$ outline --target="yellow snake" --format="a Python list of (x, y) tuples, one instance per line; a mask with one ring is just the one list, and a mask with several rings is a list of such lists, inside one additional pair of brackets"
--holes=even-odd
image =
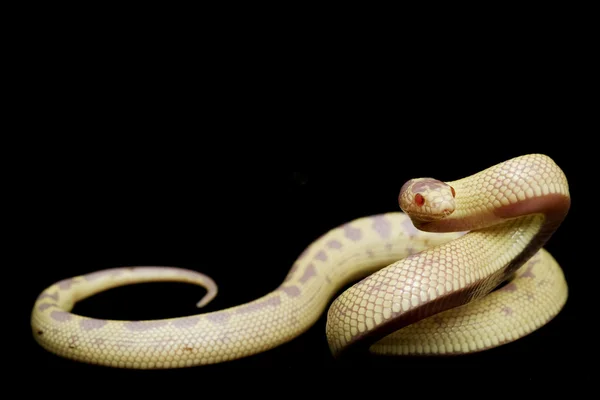
[(559, 313), (567, 300), (568, 290), (562, 270), (552, 256), (542, 247), (564, 219), (570, 206), (569, 188), (564, 172), (548, 157), (537, 153), (514, 158), (467, 177), (450, 182), (443, 182), (430, 178), (411, 179), (402, 186), (399, 197), (401, 211), (361, 218), (331, 230), (309, 245), (296, 261), (282, 284), (266, 295), (249, 303), (213, 312), (171, 319), (127, 321), (93, 319), (69, 313), (76, 302), (106, 289), (139, 282), (162, 281), (189, 282), (207, 287), (207, 294), (197, 305), (205, 306), (217, 294), (217, 286), (209, 277), (194, 271), (163, 267), (140, 267), (108, 269), (60, 281), (47, 288), (36, 300), (31, 317), (32, 334), (40, 345), (57, 355), (83, 362), (115, 367), (147, 369), (171, 368), (211, 364), (253, 355), (287, 342), (301, 334), (317, 321), (336, 292), (349, 283), (358, 281), (333, 301), (327, 313), (326, 335), (333, 356), (350, 355), (357, 351), (393, 355), (426, 355), (461, 354), (480, 351), (511, 342), (538, 329)]

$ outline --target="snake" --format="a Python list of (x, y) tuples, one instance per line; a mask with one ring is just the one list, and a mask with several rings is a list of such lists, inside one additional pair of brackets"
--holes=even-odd
[(329, 350), (335, 359), (356, 354), (391, 356), (435, 356), (471, 354), (511, 343), (541, 328), (560, 313), (567, 301), (568, 287), (563, 270), (553, 256), (543, 247), (567, 216), (571, 202), (567, 178), (559, 166), (547, 155), (534, 153), (514, 157), (465, 177), (444, 181), (429, 177), (413, 178), (403, 183), (398, 196), (399, 210), (358, 218), (333, 228), (309, 244), (293, 263), (283, 282), (271, 291), (252, 301), (215, 311), (173, 318), (142, 320), (111, 320), (91, 318), (70, 312), (76, 303), (99, 292), (124, 285), (162, 281), (183, 282), (203, 286), (207, 291), (196, 306), (205, 307), (217, 294), (218, 286), (209, 276), (193, 270), (174, 267), (142, 266), (109, 268), (61, 280), (46, 288), (35, 300), (30, 320), (33, 338), (46, 350), (58, 356), (84, 363), (127, 369), (169, 369), (221, 363), (251, 356), (274, 348), (302, 335), (326, 312), (325, 334)]

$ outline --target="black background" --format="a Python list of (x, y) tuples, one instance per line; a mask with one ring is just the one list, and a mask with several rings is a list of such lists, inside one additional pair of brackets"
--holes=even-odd
[[(447, 180), (465, 176), (510, 157), (537, 151), (550, 155), (564, 170), (572, 184), (576, 181), (576, 159), (560, 146), (517, 144), (513, 148), (479, 153), (479, 145), (470, 151), (428, 151), (411, 144), (387, 152), (394, 162), (361, 158), (360, 150), (318, 170), (298, 170), (252, 165), (250, 159), (236, 159), (225, 152), (213, 154), (214, 160), (170, 157), (167, 162), (160, 154), (117, 161), (110, 157), (82, 161), (60, 169), (50, 168), (44, 172), (51, 186), (40, 186), (36, 228), (31, 234), (36, 240), (35, 252), (31, 252), (33, 284), (28, 286), (30, 304), (45, 287), (60, 279), (110, 267), (140, 265), (163, 265), (178, 266), (204, 272), (219, 284), (219, 295), (205, 310), (215, 310), (247, 302), (268, 293), (281, 283), (298, 254), (324, 232), (354, 218), (398, 209), (397, 194), (402, 183), (411, 177), (434, 176)], [(569, 301), (557, 318), (535, 333), (514, 343), (476, 355), (448, 359), (386, 360), (371, 358), (360, 361), (365, 365), (405, 368), (491, 363), (518, 362), (542, 368), (557, 358), (571, 359), (574, 355), (566, 343), (575, 336), (574, 327), (584, 310), (587, 294), (580, 286), (583, 281), (578, 258), (572, 257), (576, 246), (577, 187), (572, 188), (573, 208), (567, 219), (546, 246), (563, 267), (571, 290)], [(164, 318), (196, 313), (195, 303), (204, 295), (204, 289), (178, 283), (155, 283), (113, 289), (78, 303), (72, 311), (92, 317), (116, 319), (141, 319)], [(342, 367), (350, 364), (338, 363), (330, 356), (324, 333), (325, 321), (325, 315), (307, 332), (292, 342), (261, 355), (204, 369), (216, 370), (246, 366), (288, 368), (323, 367)], [(31, 346), (35, 356), (45, 367), (110, 373), (107, 369), (87, 366), (58, 358), (37, 347), (32, 338)]]
[[(66, 34), (34, 39), (33, 62), (22, 63), (29, 80), (26, 100), (36, 111), (23, 119), (23, 132), (41, 134), (34, 139), (25, 134), (23, 168), (32, 168), (20, 185), (22, 213), (18, 237), (23, 238), (19, 269), (26, 274), (23, 334), (28, 352), (26, 360), (35, 373), (60, 376), (138, 376), (161, 379), (226, 374), (239, 368), (266, 368), (304, 372), (322, 368), (394, 368), (406, 374), (414, 371), (445, 374), (489, 368), (510, 369), (511, 374), (531, 379), (557, 368), (572, 370), (581, 366), (582, 349), (574, 350), (572, 343), (582, 342), (582, 320), (589, 312), (591, 293), (584, 285), (590, 278), (581, 273), (588, 256), (581, 251), (582, 200), (588, 193), (586, 170), (595, 169), (596, 159), (583, 156), (590, 147), (587, 120), (592, 112), (585, 75), (587, 53), (557, 35), (532, 45), (509, 48), (501, 35), (464, 46), (436, 37), (426, 50), (406, 43), (395, 48), (365, 45), (339, 58), (328, 51), (286, 51), (287, 45), (266, 46), (261, 50), (242, 37), (234, 37), (226, 48), (205, 38), (192, 53), (187, 47), (159, 41), (160, 35), (134, 40), (111, 39), (119, 46), (103, 48), (106, 38), (99, 34), (77, 40)], [(546, 246), (563, 267), (571, 290), (567, 305), (553, 321), (529, 336), (500, 348), (469, 356), (424, 359), (367, 357), (357, 362), (338, 362), (330, 356), (325, 336), (325, 315), (298, 339), (265, 353), (225, 364), (170, 371), (129, 371), (91, 366), (62, 359), (42, 350), (30, 335), (27, 317), (39, 292), (58, 280), (106, 268), (140, 265), (180, 266), (208, 274), (219, 284), (219, 295), (204, 311), (212, 311), (250, 301), (278, 287), (301, 250), (326, 231), (357, 217), (398, 210), (397, 195), (401, 184), (413, 177), (432, 176), (442, 180), (458, 179), (514, 156), (536, 152), (548, 154), (563, 168), (570, 182), (573, 206), (565, 222)], [(194, 314), (204, 289), (183, 284), (155, 283), (113, 289), (78, 303), (72, 311), (91, 317), (114, 319), (156, 319)]]

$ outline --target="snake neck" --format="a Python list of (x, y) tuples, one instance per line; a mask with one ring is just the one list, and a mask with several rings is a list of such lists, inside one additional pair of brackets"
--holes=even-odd
[(511, 220), (518, 220), (531, 216), (537, 216), (541, 218), (538, 231), (523, 249), (507, 267), (507, 273), (513, 272), (541, 248), (550, 238), (564, 220), (570, 208), (571, 203), (567, 179), (564, 173), (552, 159), (542, 154), (534, 154), (518, 157), (488, 168), (473, 175), (459, 180), (448, 182), (455, 190), (456, 212), (441, 221), (427, 222), (413, 221), (418, 229), (430, 232), (477, 231), (499, 226)]
[[(329, 317), (333, 321), (328, 327), (331, 333), (340, 328), (336, 318), (350, 314), (343, 302), (347, 299), (350, 304), (353, 298), (375, 297), (387, 290), (392, 290), (392, 308), (396, 303), (396, 308), (385, 321), (371, 329), (330, 344), (331, 351), (338, 356), (363, 351), (384, 336), (435, 314), (469, 303), (490, 293), (542, 248), (565, 218), (570, 207), (570, 199), (566, 178), (560, 168), (548, 157), (541, 155), (519, 157), (466, 178), (447, 183), (455, 189), (456, 211), (446, 219), (430, 222), (412, 221), (418, 229), (430, 232), (470, 231), (456, 241), (423, 252), (400, 261), (371, 276), (353, 287), (331, 306)], [(394, 281), (395, 289), (377, 283), (381, 279)]]

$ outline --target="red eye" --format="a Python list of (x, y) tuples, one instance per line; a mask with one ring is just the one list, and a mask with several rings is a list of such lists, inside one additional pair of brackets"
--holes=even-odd
[(425, 202), (425, 201), (424, 197), (420, 194), (416, 194), (415, 197), (415, 201), (418, 206), (422, 206)]
[(452, 194), (453, 198), (454, 197), (456, 196), (455, 189), (451, 186), (450, 186)]

